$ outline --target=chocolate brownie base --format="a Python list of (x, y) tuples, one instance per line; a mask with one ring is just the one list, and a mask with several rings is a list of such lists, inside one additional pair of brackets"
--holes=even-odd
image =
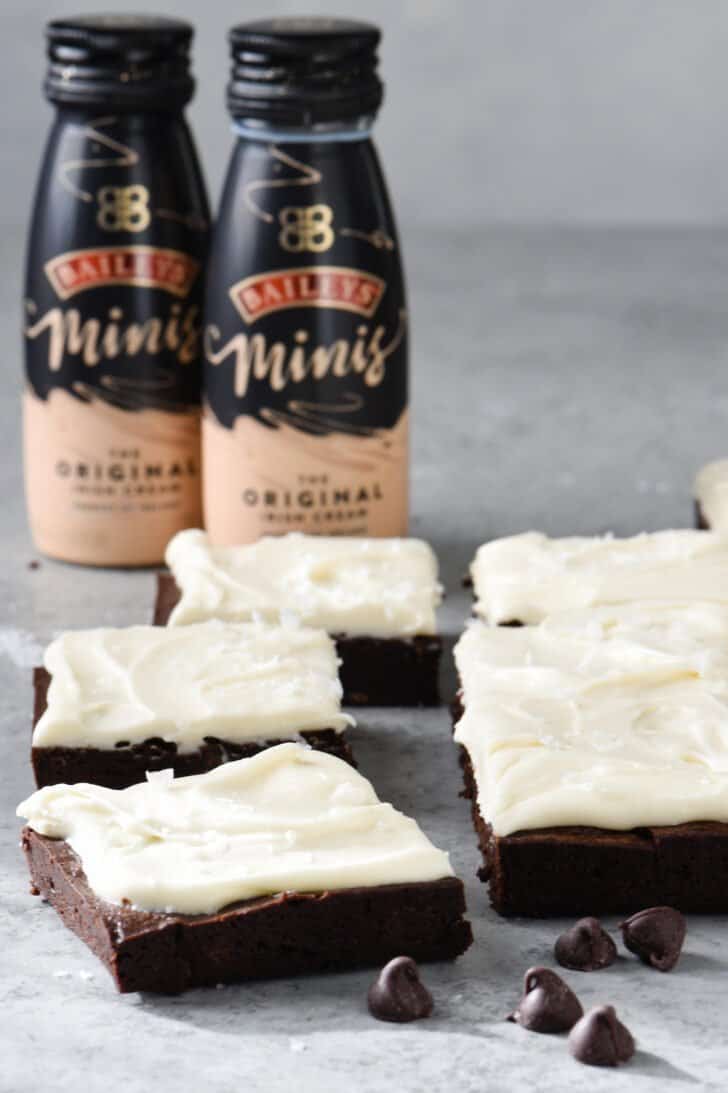
[[(478, 876), (489, 883), (490, 901), (495, 910), (505, 916), (541, 917), (632, 912), (645, 906), (670, 905), (686, 913), (728, 913), (728, 823), (696, 822), (671, 826), (642, 828), (625, 832), (586, 827), (545, 828), (498, 837), (479, 814), (476, 782), (468, 752), (460, 747), (460, 760), (464, 775), (466, 797), (471, 801), (472, 817), (484, 863)], [(457, 698), (453, 705), (454, 722), (460, 718), (462, 706)]]
[[(341, 634), (333, 636), (341, 662), (339, 673), (343, 689), (344, 704), (358, 706), (435, 706), (439, 704), (439, 666), (442, 648), (441, 639), (437, 636), (419, 635), (409, 638), (393, 638), (359, 637)], [(160, 573), (158, 577), (157, 594), (153, 618), (154, 625), (166, 625), (173, 609), (179, 600), (180, 592), (172, 574)]]
[[(179, 752), (175, 743), (159, 738), (151, 738), (135, 745), (120, 741), (114, 749), (57, 746), (41, 747), (32, 746), (31, 759), (37, 787), (55, 784), (86, 782), (114, 789), (121, 789), (145, 780), (146, 772), (172, 768), (176, 778), (204, 773), (226, 762), (249, 757), (284, 741), (280, 739), (239, 743), (207, 736), (199, 747), (191, 751)], [(336, 756), (356, 767), (352, 751), (343, 734), (331, 729), (301, 732), (296, 737), (314, 748)], [(51, 675), (43, 668), (36, 668), (33, 673), (34, 689), (34, 726), (45, 711)]]
[(402, 953), (418, 961), (453, 959), (465, 951), (473, 941), (470, 925), (463, 917), (465, 906), (463, 884), (454, 877), (426, 883), (399, 884), (316, 893), (288, 893), (240, 902), (212, 915), (188, 916), (136, 911), (129, 906), (117, 906), (98, 899), (87, 883), (79, 858), (65, 841), (47, 838), (26, 827), (21, 838), (30, 871), (33, 891), (53, 906), (67, 927), (85, 942), (110, 971), (120, 991), (180, 992), (188, 988), (242, 980), (278, 977), (379, 965)]

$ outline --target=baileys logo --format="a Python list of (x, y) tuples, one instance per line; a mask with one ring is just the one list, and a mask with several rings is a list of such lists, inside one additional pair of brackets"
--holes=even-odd
[(370, 319), (374, 315), (386, 286), (382, 279), (367, 272), (336, 266), (314, 266), (264, 272), (247, 278), (233, 285), (229, 292), (232, 302), (246, 323), (251, 324), (261, 317), (283, 309), (297, 307), (329, 307), (349, 311)]
[(61, 254), (46, 263), (44, 269), (57, 296), (64, 300), (82, 291), (102, 286), (117, 285), (161, 289), (181, 298), (186, 298), (199, 269), (199, 263), (186, 254), (177, 250), (140, 245), (89, 248)]

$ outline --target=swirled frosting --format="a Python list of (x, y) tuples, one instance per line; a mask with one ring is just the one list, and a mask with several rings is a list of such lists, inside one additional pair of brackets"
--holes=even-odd
[(507, 622), (537, 623), (554, 612), (568, 609), (638, 601), (669, 602), (703, 600), (728, 604), (728, 540), (717, 534), (691, 530), (669, 530), (622, 539), (611, 536), (556, 538), (533, 532), (492, 541), (479, 548), (471, 567), (477, 614), (492, 624)]
[(194, 750), (209, 736), (233, 742), (292, 738), (300, 732), (330, 728), (339, 731), (353, 721), (340, 708), (342, 692), (334, 643), (324, 631), (292, 626), (272, 626), (211, 621), (182, 628), (140, 626), (65, 632), (48, 647), (43, 661), (51, 677), (46, 710), (35, 727), (33, 741), (36, 747), (56, 746), (110, 748), (121, 742), (134, 744), (156, 736), (176, 743), (179, 751)]
[(339, 758), (295, 744), (283, 744), (201, 775), (174, 780), (170, 770), (149, 776), (149, 781), (118, 791), (85, 784), (49, 786), (38, 791), (18, 807), (18, 812), (38, 834), (66, 840), (80, 857), (90, 887), (101, 898), (117, 905), (126, 899), (139, 909), (189, 914), (212, 913), (236, 901), (288, 891), (316, 892), (362, 886), (430, 881), (453, 875), (447, 854), (435, 848), (415, 822), (379, 800), (369, 782)]
[(182, 594), (169, 620), (172, 627), (215, 617), (230, 620), (262, 619), (273, 623), (293, 614), (305, 624), (323, 628), (329, 632), (385, 637), (399, 635), (432, 634), (436, 631), (435, 610), (442, 596), (437, 577), (437, 561), (431, 547), (421, 540), (312, 536), (295, 533), (278, 537), (265, 537), (252, 544), (230, 547), (214, 547), (203, 531), (192, 529), (178, 533), (167, 546), (166, 561)]
[(714, 604), (640, 604), (558, 613), (539, 625), (520, 628), (495, 628), (473, 621), (454, 649), (463, 691), (464, 713), (456, 727), (455, 739), (467, 749), (475, 771), (480, 812), (498, 835), (553, 826), (584, 825), (617, 830), (704, 820), (728, 822), (728, 607)]

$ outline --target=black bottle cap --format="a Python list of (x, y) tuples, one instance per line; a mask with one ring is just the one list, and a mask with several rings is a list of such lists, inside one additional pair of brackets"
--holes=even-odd
[(365, 22), (321, 17), (261, 19), (234, 27), (229, 34), (233, 63), (227, 94), (228, 107), (234, 117), (259, 120), (280, 125), (300, 127), (336, 122), (375, 114), (381, 103), (384, 89), (377, 73), (377, 49), (381, 36), (379, 28)]
[(44, 86), (46, 97), (54, 103), (111, 106), (115, 108), (141, 110), (167, 110), (181, 107), (193, 96), (194, 82), (189, 70), (189, 50), (194, 28), (184, 21), (156, 16), (110, 14), (53, 19), (46, 27), (49, 67)]

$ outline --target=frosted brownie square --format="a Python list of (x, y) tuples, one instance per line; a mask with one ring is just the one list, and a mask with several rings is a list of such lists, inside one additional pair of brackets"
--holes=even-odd
[(119, 990), (176, 993), (187, 988), (262, 977), (281, 976), (381, 964), (405, 952), (418, 961), (452, 959), (467, 949), (473, 939), (466, 919), (463, 885), (454, 875), (447, 854), (435, 847), (414, 821), (379, 801), (371, 785), (341, 759), (294, 744), (285, 744), (200, 775), (174, 780), (170, 770), (150, 776), (152, 780), (121, 791), (86, 785), (45, 787), (19, 806), (18, 813), (28, 821), (22, 839), (35, 892), (52, 905), (67, 926), (87, 944), (111, 972)]
[(716, 534), (687, 529), (644, 533), (627, 539), (610, 536), (551, 538), (536, 531), (496, 540), (480, 546), (470, 569), (477, 616), (492, 624), (535, 624), (552, 614), (564, 610), (643, 601), (658, 603), (701, 600), (728, 605), (728, 540)]
[(728, 607), (716, 604), (640, 604), (558, 613), (533, 627), (500, 628), (473, 621), (454, 650), (462, 688), (455, 709), (455, 740), (459, 745), (492, 904), (502, 914), (543, 915), (622, 912), (665, 903), (685, 911), (728, 912)]
[(118, 789), (143, 780), (146, 772), (171, 767), (177, 775), (196, 774), (286, 740), (299, 739), (353, 762), (343, 729), (353, 720), (342, 712), (335, 645), (324, 631), (300, 627), (212, 621), (177, 629), (149, 626), (69, 632), (56, 639), (45, 652), (44, 667), (35, 671), (35, 708), (32, 757), (37, 786), (63, 782), (89, 782)]
[(189, 530), (179, 533), (170, 543), (165, 557), (171, 573), (160, 575), (154, 622), (177, 627), (204, 619), (247, 620), (258, 618), (272, 623), (291, 616), (307, 625), (321, 627), (333, 635), (342, 664), (340, 669), (345, 703), (359, 705), (435, 705), (439, 700), (438, 676), (441, 644), (436, 625), (436, 609), (441, 599), (436, 557), (427, 543), (414, 539), (367, 539), (291, 534), (237, 547), (214, 547), (203, 531)]

